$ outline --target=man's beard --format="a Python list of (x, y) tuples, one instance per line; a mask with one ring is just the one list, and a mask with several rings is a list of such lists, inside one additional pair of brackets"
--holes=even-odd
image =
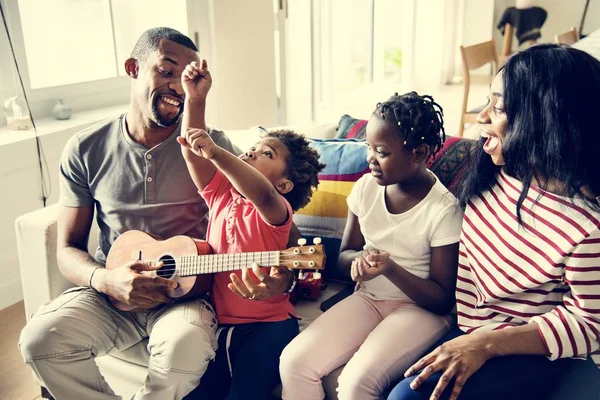
[(167, 117), (163, 117), (160, 113), (158, 109), (157, 103), (159, 100), (157, 96), (152, 104), (152, 113), (154, 120), (159, 126), (164, 127), (169, 127), (174, 125), (178, 123), (180, 117), (183, 111), (183, 106), (181, 106), (178, 113), (172, 120)]

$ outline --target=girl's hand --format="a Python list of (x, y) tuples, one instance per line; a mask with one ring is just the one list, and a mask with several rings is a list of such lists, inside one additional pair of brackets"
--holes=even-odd
[(362, 282), (370, 280), (380, 275), (384, 275), (392, 268), (395, 263), (390, 258), (390, 254), (387, 252), (381, 251), (377, 249), (367, 249), (360, 254), (352, 263), (351, 268), (351, 277), (356, 282)]
[(181, 79), (183, 88), (186, 95), (186, 100), (205, 100), (212, 84), (212, 78), (210, 73), (207, 68), (207, 62), (203, 59), (200, 64), (195, 61), (186, 66), (182, 74)]
[(177, 138), (178, 142), (183, 146), (198, 156), (209, 160), (213, 158), (218, 147), (207, 132), (201, 129), (190, 128), (184, 133), (182, 132), (181, 136)]
[(411, 389), (416, 389), (433, 374), (439, 371), (443, 373), (429, 399), (433, 400), (439, 399), (449, 382), (454, 379), (454, 385), (450, 396), (450, 400), (457, 399), (466, 381), (492, 357), (486, 349), (485, 343), (481, 339), (481, 335), (475, 334), (467, 334), (444, 343), (409, 368), (405, 373), (405, 377), (410, 377), (421, 371), (411, 384)]

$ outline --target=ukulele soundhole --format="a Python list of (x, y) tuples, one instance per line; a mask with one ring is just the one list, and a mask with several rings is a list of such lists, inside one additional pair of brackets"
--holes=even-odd
[(157, 270), (157, 275), (164, 278), (171, 278), (174, 274), (176, 267), (176, 262), (174, 258), (168, 255), (161, 256), (158, 260), (163, 262), (163, 267), (162, 265), (161, 269)]

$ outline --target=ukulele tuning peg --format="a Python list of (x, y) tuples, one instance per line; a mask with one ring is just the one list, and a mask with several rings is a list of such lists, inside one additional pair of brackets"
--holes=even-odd
[(313, 243), (314, 245), (318, 245), (322, 243), (322, 239), (320, 237), (317, 237), (313, 238)]
[(298, 239), (298, 244), (299, 246), (303, 246), (306, 245), (307, 241), (305, 238), (302, 238)]
[(316, 279), (321, 279), (321, 273), (319, 272), (313, 272), (312, 275), (313, 279), (318, 280)]

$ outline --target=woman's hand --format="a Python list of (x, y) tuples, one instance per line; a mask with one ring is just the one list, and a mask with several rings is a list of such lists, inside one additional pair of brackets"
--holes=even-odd
[(382, 251), (372, 248), (363, 251), (359, 256), (355, 258), (351, 265), (351, 278), (356, 282), (362, 282), (370, 280), (380, 275), (384, 275), (389, 271), (390, 271), (395, 263), (390, 258), (390, 253)]
[(431, 400), (439, 399), (450, 381), (454, 379), (454, 385), (449, 399), (453, 400), (457, 399), (466, 381), (492, 357), (485, 344), (486, 344), (482, 339), (482, 335), (476, 334), (468, 334), (456, 338), (441, 345), (417, 362), (406, 371), (405, 377), (410, 377), (421, 371), (411, 384), (412, 390), (416, 389), (433, 374), (437, 372), (443, 372), (431, 396)]
[(293, 281), (293, 273), (286, 268), (272, 267), (269, 276), (265, 275), (262, 269), (258, 264), (254, 263), (251, 270), (247, 268), (242, 269), (242, 280), (235, 274), (230, 274), (231, 283), (228, 284), (229, 289), (238, 296), (251, 300), (264, 300), (276, 295), (280, 295), (286, 292), (290, 288)]

